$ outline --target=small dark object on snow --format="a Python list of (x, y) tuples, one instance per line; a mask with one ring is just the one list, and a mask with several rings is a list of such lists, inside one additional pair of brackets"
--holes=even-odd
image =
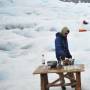
[(87, 24), (89, 23), (85, 20), (83, 20), (83, 24)]

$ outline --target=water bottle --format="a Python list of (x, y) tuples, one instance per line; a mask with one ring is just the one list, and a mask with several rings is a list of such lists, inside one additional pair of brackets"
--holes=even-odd
[(43, 53), (42, 56), (42, 65), (45, 65), (45, 57)]

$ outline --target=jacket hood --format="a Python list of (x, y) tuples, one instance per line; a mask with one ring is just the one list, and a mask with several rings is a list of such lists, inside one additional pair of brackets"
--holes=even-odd
[(69, 33), (71, 31), (67, 28), (69, 27), (63, 27), (60, 33), (64, 36), (65, 36), (65, 33)]

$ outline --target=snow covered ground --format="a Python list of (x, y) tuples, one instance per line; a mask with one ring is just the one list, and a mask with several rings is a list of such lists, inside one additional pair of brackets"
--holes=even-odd
[[(85, 72), (82, 73), (82, 90), (90, 90), (89, 84), (90, 82), (90, 76), (89, 78), (90, 72), (90, 44), (90, 38), (89, 40), (90, 35), (90, 31), (83, 32), (79, 32), (79, 29), (81, 26), (87, 28), (85, 29), (90, 30), (90, 24), (83, 26), (82, 25), (82, 20), (87, 20), (89, 23), (90, 17), (90, 4), (88, 3), (77, 3), (79, 4), (72, 3), (68, 3), (62, 2), (58, 0), (24, 0), (0, 0), (0, 90), (40, 90), (40, 79), (38, 75), (34, 75), (32, 74), (36, 67), (41, 64), (41, 55), (45, 53), (45, 57), (46, 61), (51, 60), (56, 60), (55, 55), (54, 47), (55, 33), (59, 31), (60, 31), (63, 26), (67, 26), (70, 28), (70, 32), (71, 32), (68, 37), (70, 51), (71, 51), (73, 58), (75, 58), (75, 63), (80, 63), (85, 64)], [(50, 90), (61, 90), (59, 86), (55, 88), (50, 88)], [(53, 77), (57, 77), (57, 75), (51, 75), (50, 79), (53, 79)], [(67, 90), (75, 90), (70, 88), (72, 87), (67, 87)]]

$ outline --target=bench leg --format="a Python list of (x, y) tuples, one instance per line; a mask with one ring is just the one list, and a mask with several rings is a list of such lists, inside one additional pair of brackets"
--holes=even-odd
[(81, 73), (80, 72), (76, 72), (76, 86), (75, 90), (81, 90)]
[(49, 90), (48, 86), (47, 88), (48, 82), (48, 78), (47, 74), (42, 74), (40, 75), (41, 79), (41, 90)]

